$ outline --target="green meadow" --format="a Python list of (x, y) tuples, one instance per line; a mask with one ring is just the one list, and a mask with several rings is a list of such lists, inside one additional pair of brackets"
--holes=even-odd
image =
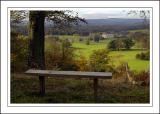
[[(142, 60), (136, 59), (136, 54), (141, 53), (139, 52), (143, 52), (140, 50), (136, 50), (132, 49), (129, 51), (110, 51), (110, 53), (109, 54), (111, 63), (116, 66), (120, 65), (121, 63), (128, 62), (128, 64), (131, 70), (140, 71), (144, 70), (148, 70), (149, 68), (149, 61), (145, 60)], [(102, 49), (106, 48), (106, 43), (102, 42), (100, 43), (96, 43), (98, 44), (92, 43), (94, 44), (87, 45), (84, 43), (73, 43), (73, 47), (76, 48), (76, 52), (75, 52), (78, 56), (82, 55), (86, 57), (86, 58), (90, 58), (89, 57), (94, 50)]]
[(137, 71), (141, 71), (143, 70), (147, 71), (149, 68), (149, 61), (145, 60), (142, 60), (136, 59), (136, 54), (140, 53), (141, 52), (143, 51), (130, 50), (132, 51), (114, 51), (110, 52), (111, 61), (112, 61), (115, 66), (117, 66), (121, 64), (119, 63), (128, 62), (128, 64), (131, 70)]
[(100, 41), (99, 43), (91, 42), (90, 41), (90, 45), (86, 45), (86, 43), (84, 42), (76, 42), (72, 44), (72, 47), (76, 49), (75, 53), (79, 56), (81, 55), (87, 57), (85, 58), (89, 58), (89, 57), (95, 49), (96, 50), (107, 48), (107, 42), (109, 41), (104, 40), (106, 41)]
[[(110, 60), (110, 64), (112, 64), (116, 67), (122, 63), (127, 62), (131, 70), (137, 71), (138, 72), (143, 70), (147, 71), (149, 68), (149, 61), (147, 60), (142, 60), (136, 59), (136, 54), (143, 52), (145, 50), (142, 50), (135, 46), (139, 43), (136, 43), (134, 47), (130, 50), (110, 51), (109, 54)], [(60, 35), (59, 38), (62, 39), (68, 38), (73, 40), (72, 46), (75, 50), (76, 57), (83, 56), (87, 58), (88, 59), (90, 55), (91, 55), (94, 50), (105, 49), (107, 49), (107, 46), (109, 42), (109, 41), (113, 39), (110, 39), (100, 40), (99, 44), (93, 41), (90, 41), (90, 43), (91, 44), (87, 45), (85, 39), (84, 41), (80, 41), (78, 40), (80, 36), (72, 35)]]

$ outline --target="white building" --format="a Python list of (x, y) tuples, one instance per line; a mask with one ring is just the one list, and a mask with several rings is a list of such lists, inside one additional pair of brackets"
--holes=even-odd
[(114, 34), (108, 33), (102, 33), (102, 37), (105, 38), (114, 38)]

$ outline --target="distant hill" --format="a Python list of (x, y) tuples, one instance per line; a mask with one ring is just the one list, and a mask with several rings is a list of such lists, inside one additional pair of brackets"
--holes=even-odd
[[(92, 26), (92, 25), (97, 26), (107, 25), (111, 26), (113, 25), (116, 26), (114, 25), (121, 26), (128, 26), (126, 25), (130, 26), (134, 26), (137, 25), (135, 26), (142, 25), (144, 20), (142, 19), (130, 19), (116, 18), (109, 18), (107, 19), (86, 19), (86, 20), (88, 24), (86, 24)], [(29, 22), (25, 21), (21, 23), (19, 23), (19, 26), (23, 26), (27, 25), (27, 23)], [(50, 22), (46, 22), (46, 26), (50, 26), (53, 24)], [(85, 24), (81, 23), (81, 25), (87, 25)]]
[(129, 25), (127, 26), (136, 25), (143, 24), (143, 21), (145, 20), (141, 19), (129, 19), (115, 18), (110, 18), (106, 19), (87, 19), (88, 24), (91, 25), (97, 25), (95, 26), (100, 25), (98, 26), (105, 25), (115, 25), (120, 26), (118, 25), (122, 26), (125, 25), (123, 26)]
[[(45, 24), (45, 28), (46, 32), (49, 31), (53, 32), (53, 34), (58, 34), (56, 33), (63, 34), (67, 33), (71, 34), (74, 33), (78, 33), (82, 34), (87, 32), (88, 33), (93, 32), (97, 32), (114, 31), (124, 31), (129, 30), (144, 29), (144, 25), (143, 25), (144, 20), (142, 19), (130, 19), (114, 18), (110, 18), (106, 19), (86, 19), (86, 20), (88, 24), (80, 23), (81, 26), (75, 26), (73, 31), (68, 30), (70, 29), (64, 30), (53, 31), (53, 23), (51, 22), (46, 21)], [(12, 24), (15, 26), (11, 26), (12, 30), (14, 30), (21, 33), (26, 34), (28, 34), (28, 29), (27, 27), (28, 21), (25, 21), (18, 24)], [(18, 27), (15, 27), (16, 26)]]

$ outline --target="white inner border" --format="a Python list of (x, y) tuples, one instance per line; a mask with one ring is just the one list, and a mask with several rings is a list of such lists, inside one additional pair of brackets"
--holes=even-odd
[[(150, 93), (150, 97), (151, 95), (150, 100), (151, 102), (146, 104), (122, 104), (124, 103), (119, 104), (121, 105), (112, 103), (108, 104), (103, 104), (105, 103), (99, 104), (88, 104), (86, 103), (82, 105), (83, 104), (71, 104), (73, 103), (67, 104), (62, 104), (64, 103), (56, 104), (57, 103), (53, 104), (45, 104), (45, 106), (121, 106), (119, 105), (126, 106), (152, 106), (152, 93), (151, 91)], [(8, 62), (9, 60), (8, 64), (8, 82), (10, 81), (10, 59), (9, 59), (10, 57), (10, 11), (13, 10), (47, 10), (45, 11), (49, 10), (53, 10), (53, 8), (8, 8)], [(150, 67), (151, 79), (150, 83), (151, 87), (150, 85), (150, 90), (152, 91), (152, 65), (151, 67), (152, 63), (152, 8), (129, 8), (131, 10), (141, 9), (142, 10), (149, 10), (150, 12), (150, 24), (151, 28), (150, 33), (150, 46), (151, 54)], [(10, 101), (10, 83), (8, 83), (8, 102), (8, 106), (44, 106), (44, 104), (39, 104), (33, 103), (35, 104), (11, 104)], [(66, 8), (56, 8), (59, 9), (68, 9)], [(73, 8), (69, 10), (73, 10), (76, 8)], [(127, 9), (128, 9), (128, 8), (124, 8), (124, 10)]]
[[(51, 113), (55, 112), (57, 113), (59, 112), (64, 113), (68, 112), (69, 113), (88, 113), (86, 112), (95, 113), (102, 113), (106, 112), (110, 113), (129, 112), (135, 113), (134, 112), (142, 113), (140, 112), (145, 112), (149, 113), (158, 112), (159, 100), (159, 56), (156, 54), (159, 53), (159, 19), (159, 3), (158, 1), (150, 2), (152, 1), (145, 2), (147, 1), (44, 1), (46, 2), (40, 1), (37, 2), (33, 1), (2, 1), (1, 8), (1, 12), (2, 16), (1, 21), (1, 54), (2, 55), (1, 60), (2, 61), (1, 68), (1, 81), (1, 94), (1, 105), (2, 103), (1, 109), (3, 113), (5, 112), (10, 113), (17, 112), (23, 112), (28, 113), (30, 112), (35, 113), (33, 112), (42, 113)], [(8, 38), (10, 38), (10, 21), (7, 22), (7, 9), (9, 7), (21, 7), (21, 9), (25, 9), (23, 7), (153, 7), (153, 40), (151, 40), (150, 50), (151, 49), (152, 50), (152, 41), (153, 43), (153, 52), (151, 51), (151, 56), (152, 54), (153, 53), (153, 57), (154, 59), (149, 62), (151, 66), (153, 62), (153, 75), (154, 75), (153, 79), (151, 74), (150, 78), (151, 77), (150, 91), (151, 89), (150, 96), (150, 104), (10, 104), (10, 60), (6, 58), (10, 58), (10, 39), (8, 39), (8, 51), (7, 48), (7, 24), (8, 22)], [(44, 106), (84, 106), (82, 107), (42, 107)], [(8, 81), (9, 79), (8, 85), (7, 84), (7, 62), (8, 60)], [(150, 23), (151, 27), (151, 34), (150, 39), (152, 39), (152, 22)], [(153, 96), (152, 95), (152, 80), (153, 80), (153, 92)], [(94, 107), (96, 106), (109, 106), (107, 107)], [(45, 10), (49, 10), (51, 8), (45, 8)], [(85, 106), (95, 106), (93, 107), (83, 107)], [(150, 71), (152, 74), (152, 65)], [(42, 9), (43, 8), (36, 8), (37, 9), (35, 10)], [(34, 106), (43, 106), (41, 107), (33, 107)], [(9, 106), (17, 106), (15, 107), (7, 107)], [(18, 107), (20, 106), (28, 106), (26, 107)], [(152, 14), (150, 20), (152, 21)], [(135, 106), (133, 107), (126, 107), (128, 106)], [(9, 8), (8, 13), (9, 15), (9, 10), (12, 8)], [(8, 92), (9, 96), (7, 96), (7, 92)], [(7, 54), (7, 50), (8, 52), (8, 57)], [(7, 90), (7, 86), (8, 86), (8, 91)], [(150, 106), (151, 107), (146, 107), (146, 106)], [(27, 9), (31, 10), (31, 8)], [(153, 106), (152, 105), (153, 102)]]

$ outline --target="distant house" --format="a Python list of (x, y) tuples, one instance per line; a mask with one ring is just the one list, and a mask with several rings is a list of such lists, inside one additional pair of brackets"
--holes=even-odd
[(102, 33), (102, 37), (105, 38), (114, 38), (114, 34), (110, 33)]
[(122, 31), (115, 34), (116, 39), (117, 38), (123, 38), (127, 37), (128, 33), (127, 31)]

